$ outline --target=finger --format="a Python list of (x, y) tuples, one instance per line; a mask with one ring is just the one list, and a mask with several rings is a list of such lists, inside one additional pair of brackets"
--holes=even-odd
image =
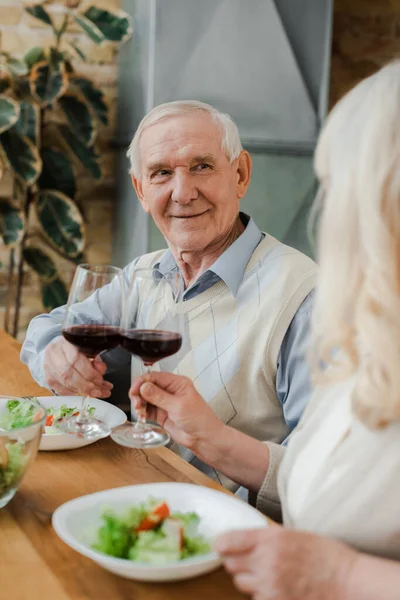
[(86, 394), (96, 397), (106, 397), (110, 396), (110, 391), (107, 387), (100, 385), (96, 385), (91, 382), (87, 382), (77, 371), (65, 364), (65, 360), (61, 360), (57, 369), (57, 363), (55, 363), (56, 371), (51, 373), (48, 382), (57, 380), (57, 386), (53, 383), (49, 384), (60, 394), (60, 392), (64, 394), (67, 389), (69, 393), (79, 394), (77, 395)]
[(148, 404), (139, 398), (137, 403), (133, 402), (132, 401), (133, 407), (133, 411), (136, 415), (138, 417), (144, 418), (148, 420), (149, 416)]
[(139, 386), (145, 382), (150, 382), (171, 394), (176, 394), (183, 393), (186, 391), (191, 390), (195, 391), (194, 385), (190, 379), (180, 375), (176, 375), (168, 372), (154, 371), (137, 379), (141, 379)]
[(152, 383), (148, 382), (144, 382), (140, 387), (139, 392), (141, 397), (146, 401), (157, 407), (162, 408), (167, 411), (171, 404), (176, 402), (175, 396), (170, 394)]
[[(73, 387), (81, 393), (93, 395), (99, 395), (102, 397), (108, 397), (113, 386), (110, 382), (103, 380), (102, 376), (92, 365), (88, 358), (80, 353), (70, 352), (68, 348), (63, 348), (64, 358), (64, 376), (63, 383)], [(68, 366), (65, 373), (65, 362)]]
[(256, 583), (252, 574), (244, 572), (234, 576), (233, 579), (235, 586), (242, 592), (249, 594), (254, 594), (256, 587)]
[(214, 543), (214, 549), (222, 555), (227, 555), (246, 552), (252, 550), (259, 540), (259, 532), (265, 530), (253, 529), (251, 530), (234, 531), (222, 535), (217, 538)]
[(105, 383), (102, 374), (95, 368), (93, 366), (90, 360), (84, 355), (78, 351), (75, 347), (70, 344), (65, 344), (62, 349), (62, 352), (68, 364), (85, 380), (101, 387)]
[(225, 558), (223, 562), (225, 568), (229, 573), (234, 574), (238, 574), (242, 572), (246, 572), (249, 571), (249, 553), (238, 554), (230, 555)]
[(103, 362), (99, 356), (98, 356), (93, 360), (92, 364), (93, 368), (97, 370), (103, 377), (107, 369), (107, 365)]
[(134, 396), (130, 396), (130, 398), (134, 407), (135, 411), (139, 410), (147, 405), (147, 403), (146, 401), (142, 399), (140, 395), (136, 395)]
[(135, 397), (140, 398), (140, 394), (139, 391), (142, 384), (145, 383), (147, 375), (142, 375), (134, 378), (131, 385), (129, 392), (129, 396), (132, 401), (134, 401)]

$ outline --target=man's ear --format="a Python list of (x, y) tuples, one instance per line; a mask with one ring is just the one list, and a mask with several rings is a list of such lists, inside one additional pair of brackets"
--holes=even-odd
[(240, 155), (238, 159), (237, 166), (237, 197), (241, 199), (246, 193), (249, 186), (250, 182), (252, 167), (252, 160), (250, 155), (248, 151), (243, 150)]
[(142, 181), (134, 176), (135, 175), (131, 174), (131, 178), (133, 186), (144, 211), (149, 214), (149, 209), (146, 201), (144, 197), (143, 190)]

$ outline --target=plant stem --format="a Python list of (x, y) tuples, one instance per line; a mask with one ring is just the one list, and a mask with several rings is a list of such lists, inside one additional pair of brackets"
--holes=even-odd
[(70, 15), (69, 12), (66, 12), (62, 23), (60, 27), (56, 33), (56, 41), (55, 50), (58, 50), (59, 48), (60, 43), (62, 35), (64, 34), (68, 26), (69, 19)]
[(14, 338), (17, 337), (19, 321), (20, 310), (22, 290), (23, 278), (23, 250), (24, 246), (25, 236), (24, 236), (19, 247), (20, 253), (18, 264), (17, 275), (16, 289), (15, 306), (14, 320), (13, 325), (12, 335)]
[(7, 293), (6, 306), (4, 318), (4, 329), (7, 334), (10, 330), (10, 310), (12, 298), (13, 284), (13, 279), (15, 264), (15, 248), (11, 248), (9, 256), (10, 260), (9, 261), (7, 283)]
[(15, 303), (15, 309), (12, 334), (15, 338), (18, 333), (18, 329), (20, 312), (23, 280), (23, 274), (24, 276), (23, 268), (24, 264), (23, 251), (25, 245), (29, 223), (29, 211), (30, 205), (33, 199), (33, 194), (31, 189), (27, 189), (23, 209), (25, 217), (26, 227), (25, 232), (20, 243), (19, 248), (20, 253), (18, 262), (16, 286)]

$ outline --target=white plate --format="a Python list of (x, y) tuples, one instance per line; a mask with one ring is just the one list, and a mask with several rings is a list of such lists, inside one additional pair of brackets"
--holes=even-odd
[(111, 508), (118, 512), (144, 501), (149, 497), (166, 500), (172, 511), (197, 512), (200, 518), (199, 532), (211, 541), (219, 534), (235, 529), (266, 527), (268, 520), (254, 508), (233, 496), (198, 485), (182, 483), (153, 483), (116, 488), (80, 497), (62, 505), (53, 513), (52, 524), (57, 534), (67, 545), (109, 571), (125, 578), (144, 581), (169, 581), (186, 579), (206, 573), (220, 566), (221, 560), (217, 553), (211, 552), (205, 555), (163, 565), (151, 565), (105, 555), (91, 548), (96, 536), (96, 532), (101, 524), (101, 516), (105, 509)]
[[(43, 433), (41, 440), (39, 449), (46, 451), (73, 449), (83, 447), (95, 442), (96, 439), (88, 440), (71, 434), (59, 432), (61, 433), (48, 434)], [(89, 398), (89, 405), (96, 408), (94, 416), (104, 421), (113, 428), (125, 422), (127, 417), (122, 410), (107, 402), (94, 398)], [(47, 409), (53, 407), (57, 408), (64, 404), (70, 407), (76, 407), (80, 409), (82, 397), (78, 396), (47, 396), (38, 398), (39, 403)]]

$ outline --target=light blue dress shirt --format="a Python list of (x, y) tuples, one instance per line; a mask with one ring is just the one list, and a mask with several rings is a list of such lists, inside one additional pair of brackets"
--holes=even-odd
[[(310, 395), (310, 374), (306, 359), (313, 291), (304, 300), (294, 317), (284, 337), (278, 357), (276, 380), (277, 396), (282, 406), (284, 417), (290, 431), (297, 425)], [(235, 297), (236, 296), (247, 265), (254, 251), (264, 236), (252, 219), (243, 213), (239, 213), (246, 229), (214, 263), (211, 267), (196, 280), (184, 293), (184, 299), (188, 300), (203, 292), (222, 279)], [(43, 368), (44, 350), (51, 341), (60, 336), (65, 307), (60, 307), (47, 314), (40, 315), (31, 321), (21, 353), (21, 360), (28, 365), (34, 378), (42, 385), (46, 385)], [(127, 395), (130, 379), (130, 355), (120, 347), (101, 356), (108, 366), (106, 378), (113, 382), (114, 386), (112, 401), (121, 402)], [(170, 250), (167, 250), (153, 269), (162, 274), (179, 269)], [(92, 320), (100, 322), (111, 300), (108, 296), (104, 301), (99, 299), (91, 314)], [(136, 261), (125, 268), (127, 278), (129, 271), (133, 269)], [(120, 300), (113, 298), (114, 303)]]

